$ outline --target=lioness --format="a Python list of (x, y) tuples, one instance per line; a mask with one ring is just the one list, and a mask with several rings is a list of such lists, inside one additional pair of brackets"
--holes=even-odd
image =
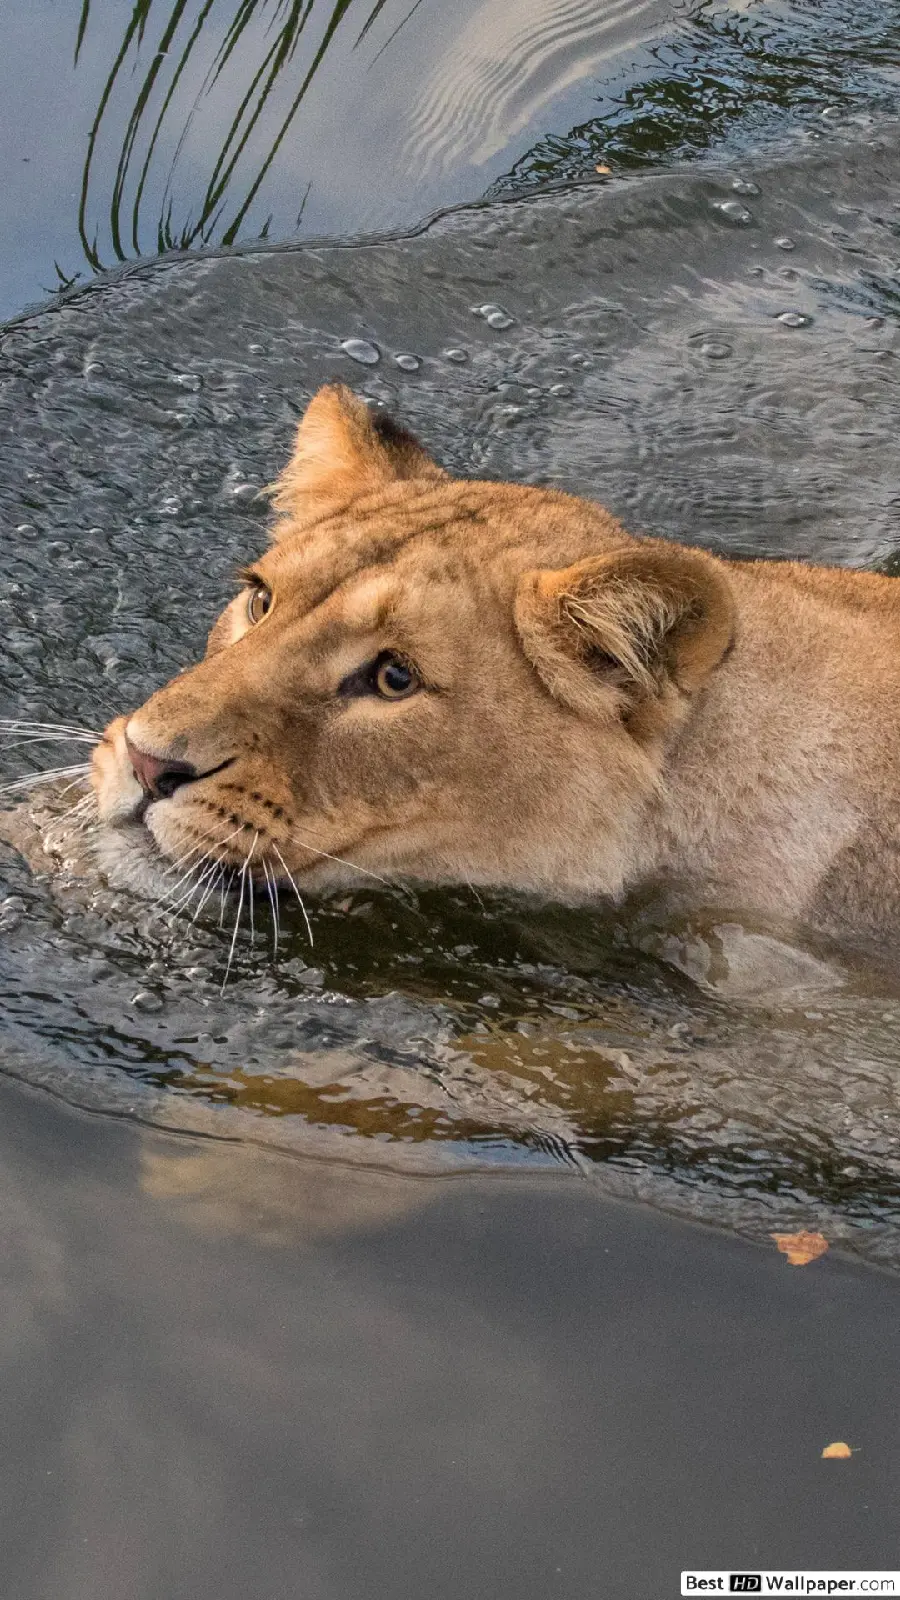
[(272, 547), (243, 573), (244, 585), (212, 629), (204, 660), (109, 726), (93, 756), (93, 779), (108, 859), (138, 883), (154, 863), (247, 868), (260, 884), (289, 881), (313, 888), (359, 883), (361, 875), (509, 887), (559, 899), (620, 898), (635, 886), (659, 884), (694, 902), (792, 919), (840, 935), (882, 934), (900, 922), (900, 586), (890, 577), (788, 563), (730, 561), (665, 541), (634, 537), (600, 507), (554, 490), (450, 478), (405, 431), (340, 386), (316, 394), (300, 423), (294, 455), (276, 486)]

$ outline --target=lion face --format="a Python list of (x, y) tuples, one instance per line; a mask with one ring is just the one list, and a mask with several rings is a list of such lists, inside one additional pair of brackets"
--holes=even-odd
[(450, 479), (402, 432), (341, 388), (317, 394), (300, 425), (295, 455), (277, 486), (274, 540), (214, 627), (204, 660), (110, 726), (94, 755), (94, 787), (110, 853), (136, 884), (153, 861), (245, 867), (261, 882), (289, 877), (314, 889), (359, 883), (364, 875), (511, 887), (563, 897), (619, 893), (641, 853), (641, 817), (657, 786), (667, 741), (731, 641), (732, 605), (723, 566), (698, 552), (630, 538), (605, 511), (553, 491)]

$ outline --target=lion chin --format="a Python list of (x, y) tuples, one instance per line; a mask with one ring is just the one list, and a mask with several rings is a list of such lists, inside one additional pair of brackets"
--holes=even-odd
[(688, 546), (633, 536), (599, 506), (549, 489), (453, 479), (434, 463), (411, 435), (340, 387), (316, 394), (300, 424), (295, 450), (275, 489), (272, 538), (210, 633), (204, 658), (107, 729), (92, 758), (101, 865), (109, 878), (154, 894), (183, 877), (209, 883), (217, 873), (322, 890), (372, 879), (496, 886), (566, 901), (619, 900), (633, 889), (663, 884), (684, 901), (789, 920), (846, 937), (879, 937), (900, 927), (900, 718), (900, 591), (894, 578), (785, 563), (728, 561)]
[(154, 901), (162, 899), (172, 887), (173, 879), (170, 862), (163, 856), (150, 835), (140, 824), (129, 826), (104, 827), (98, 830), (93, 840), (94, 857), (97, 867), (111, 887), (127, 889)]

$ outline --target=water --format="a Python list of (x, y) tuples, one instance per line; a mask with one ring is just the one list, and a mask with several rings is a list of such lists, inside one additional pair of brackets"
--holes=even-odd
[[(632, 1207), (602, 1203), (588, 1186), (549, 1176), (423, 1180), (290, 1160), (234, 1143), (176, 1138), (107, 1117), (84, 1117), (0, 1079), (0, 1200), (4, 1245), (0, 1293), (0, 1418), (9, 1473), (0, 1488), (6, 1586), (19, 1600), (244, 1599), (249, 1595), (344, 1600), (490, 1595), (499, 1600), (608, 1593), (629, 1600), (676, 1592), (686, 1547), (716, 1565), (753, 1567), (757, 1544), (780, 1566), (888, 1567), (895, 1549), (898, 1476), (891, 1392), (896, 1370), (896, 1282), (830, 1255), (802, 1272), (766, 1251)], [(848, 1462), (822, 1462), (823, 1445), (845, 1437), (856, 1452)]]
[(5, 8), (1, 72), (4, 260), (0, 265), (0, 313), (63, 283), (88, 280), (99, 270), (155, 251), (305, 235), (344, 235), (415, 224), (438, 206), (476, 197), (541, 135), (551, 108), (568, 121), (593, 104), (592, 75), (630, 64), (635, 49), (682, 22), (678, 0), (620, 0), (602, 8), (582, 0), (458, 0), (450, 7), (399, 0), (313, 0), (308, 6), (273, 0), (38, 0)]
[(607, 182), (605, 175), (699, 159), (727, 144), (734, 152), (797, 134), (813, 140), (844, 116), (881, 113), (895, 103), (898, 50), (896, 8), (871, 0), (848, 9), (833, 0), (746, 4), (739, 0), (461, 0), (448, 7), (402, 0), (313, 0), (308, 7), (266, 0), (34, 0), (5, 8), (1, 59), (4, 253), (0, 266), (0, 314), (9, 314), (62, 284), (89, 281), (98, 271), (163, 250), (361, 233), (415, 225), (440, 206), (567, 181)]
[[(265, 541), (266, 510), (256, 491), (278, 472), (304, 401), (321, 382), (338, 376), (396, 411), (454, 471), (551, 483), (601, 498), (630, 526), (742, 555), (792, 555), (858, 565), (891, 564), (897, 547), (897, 125), (875, 115), (753, 155), (721, 149), (682, 168), (451, 213), (412, 237), (359, 245), (253, 250), (146, 266), (10, 324), (0, 342), (0, 503), (6, 525), (25, 530), (4, 552), (2, 710), (100, 725), (195, 656), (237, 567)], [(577, 912), (454, 893), (399, 898), (364, 891), (315, 909), (313, 950), (290, 910), (277, 961), (265, 932), (238, 937), (233, 973), (221, 994), (231, 926), (168, 924), (140, 901), (102, 887), (80, 858), (52, 867), (20, 816), (4, 828), (38, 874), (9, 852), (3, 887), (18, 902), (0, 946), (3, 1046), (7, 1069), (81, 1104), (112, 1109), (168, 1126), (422, 1172), (545, 1167), (582, 1174), (600, 1188), (759, 1236), (808, 1225), (884, 1264), (898, 1265), (898, 990), (895, 976), (730, 916), (672, 926), (655, 906)], [(12, 775), (32, 752), (5, 757)]]

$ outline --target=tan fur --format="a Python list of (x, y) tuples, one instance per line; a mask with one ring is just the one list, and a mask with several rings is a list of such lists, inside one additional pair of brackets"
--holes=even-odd
[[(401, 429), (374, 417), (346, 389), (321, 390), (301, 422), (295, 454), (276, 488), (274, 541), (254, 569), (275, 597), (269, 614), (252, 626), (244, 590), (211, 633), (206, 659), (110, 728), (95, 755), (95, 788), (110, 847), (134, 878), (150, 854), (224, 860), (316, 888), (362, 881), (361, 874), (511, 887), (559, 898), (619, 897), (638, 885), (663, 883), (692, 901), (790, 918), (843, 934), (879, 934), (900, 925), (900, 588), (892, 578), (791, 564), (728, 562), (670, 543), (632, 538), (605, 510), (553, 490), (449, 479)], [(145, 810), (125, 746), (125, 727), (134, 746), (157, 756), (192, 763), (202, 777)], [(339, 688), (386, 650), (414, 663), (423, 685), (399, 702)]]

